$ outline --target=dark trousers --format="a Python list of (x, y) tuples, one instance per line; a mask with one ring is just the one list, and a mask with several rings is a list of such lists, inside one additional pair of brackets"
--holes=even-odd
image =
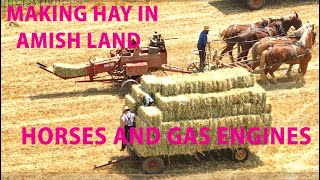
[(206, 56), (205, 47), (199, 48), (198, 46), (200, 61), (200, 71), (203, 72), (204, 70)]
[[(125, 135), (127, 143), (128, 145), (130, 142), (130, 128), (135, 126), (126, 126), (125, 124), (124, 128), (125, 132)], [(122, 149), (125, 149), (126, 145), (127, 144), (124, 144), (123, 140), (122, 143)]]

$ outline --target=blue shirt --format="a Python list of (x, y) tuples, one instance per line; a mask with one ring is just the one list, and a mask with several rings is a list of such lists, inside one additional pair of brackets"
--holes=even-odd
[(198, 48), (200, 49), (205, 47), (207, 43), (207, 33), (204, 31), (203, 30), (200, 34), (199, 39), (197, 45)]

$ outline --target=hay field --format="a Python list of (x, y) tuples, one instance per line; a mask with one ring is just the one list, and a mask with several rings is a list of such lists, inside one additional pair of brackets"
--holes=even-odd
[[(319, 13), (318, 3), (314, 1), (288, 1), (269, 3), (260, 11), (248, 11), (245, 6), (237, 1), (189, 1), (169, 2), (151, 2), (159, 6), (159, 21), (155, 23), (141, 23), (133, 20), (128, 22), (112, 23), (101, 23), (89, 21), (85, 23), (69, 22), (54, 23), (40, 22), (17, 22), (18, 26), (12, 26), (1, 16), (1, 156), (2, 177), (24, 178), (40, 177), (71, 178), (93, 178), (98, 179), (107, 177), (127, 179), (132, 177), (141, 178), (146, 176), (142, 174), (140, 161), (125, 162), (103, 168), (98, 171), (92, 171), (93, 165), (105, 162), (111, 158), (127, 154), (119, 151), (120, 145), (113, 145), (113, 140), (125, 98), (119, 94), (119, 88), (107, 83), (76, 83), (72, 80), (62, 80), (36, 68), (35, 63), (40, 62), (51, 65), (56, 62), (79, 64), (85, 62), (92, 56), (100, 55), (105, 57), (109, 53), (109, 49), (86, 49), (84, 43), (82, 49), (15, 49), (16, 43), (20, 32), (38, 32), (77, 31), (85, 34), (90, 31), (96, 33), (95, 42), (101, 32), (108, 32), (131, 31), (139, 33), (144, 43), (148, 43), (148, 39), (154, 31), (160, 32), (165, 38), (178, 37), (177, 40), (166, 41), (169, 64), (185, 67), (191, 60), (199, 58), (191, 53), (196, 46), (199, 33), (204, 25), (210, 25), (209, 39), (218, 39), (218, 34), (224, 28), (234, 23), (250, 23), (258, 21), (262, 17), (287, 15), (296, 10), (305, 24), (308, 20), (316, 24), (317, 32), (319, 36), (319, 25), (318, 21)], [(301, 128), (307, 126), (311, 128), (310, 135), (312, 139), (310, 145), (277, 145), (255, 146), (251, 148), (252, 154), (246, 163), (236, 164), (218, 155), (200, 157), (200, 162), (194, 157), (174, 157), (167, 160), (165, 174), (156, 177), (169, 179), (188, 178), (203, 178), (242, 176), (261, 176), (284, 175), (290, 173), (300, 173), (314, 179), (319, 174), (319, 110), (319, 48), (318, 36), (313, 49), (313, 56), (307, 72), (305, 85), (298, 84), (292, 79), (288, 79), (285, 75), (287, 65), (283, 65), (284, 69), (277, 72), (278, 84), (264, 86), (273, 105), (273, 127), (287, 127), (291, 126)], [(54, 128), (59, 126), (67, 128), (76, 127), (107, 127), (107, 143), (103, 145), (22, 145), (21, 136), (22, 127), (47, 127)], [(220, 50), (223, 44), (216, 44)], [(95, 4), (87, 4), (89, 9)], [(297, 65), (293, 70), (297, 73)], [(88, 19), (92, 19), (90, 13)], [(137, 8), (132, 9), (136, 12)]]

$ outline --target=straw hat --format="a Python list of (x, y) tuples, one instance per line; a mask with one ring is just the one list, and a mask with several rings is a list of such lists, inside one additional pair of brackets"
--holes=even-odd
[(128, 106), (124, 106), (123, 111), (123, 112), (127, 110), (131, 110), (130, 109)]
[(204, 26), (204, 30), (210, 30), (209, 26)]

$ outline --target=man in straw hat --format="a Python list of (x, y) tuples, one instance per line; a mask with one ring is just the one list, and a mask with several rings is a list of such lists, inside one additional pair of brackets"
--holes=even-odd
[[(131, 127), (135, 127), (135, 123), (136, 115), (134, 113), (130, 112), (130, 108), (128, 106), (124, 106), (123, 111), (123, 113), (120, 118), (121, 120), (120, 126), (125, 129), (125, 136), (128, 144), (130, 141), (130, 129)], [(127, 145), (122, 142), (122, 147), (120, 151), (123, 151)]]
[(209, 32), (209, 26), (204, 26), (204, 30), (200, 33), (199, 39), (197, 45), (198, 51), (199, 49), (200, 65), (200, 71), (203, 72), (204, 68), (204, 63), (206, 58), (206, 54), (205, 49), (207, 42), (207, 35)]

